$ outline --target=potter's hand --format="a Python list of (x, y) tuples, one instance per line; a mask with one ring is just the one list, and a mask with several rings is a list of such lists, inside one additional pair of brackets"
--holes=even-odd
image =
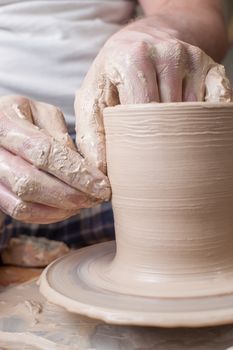
[(120, 103), (124, 104), (145, 103), (154, 101), (159, 102), (192, 101), (231, 101), (231, 90), (229, 82), (225, 75), (224, 67), (216, 63), (199, 48), (184, 42), (176, 38), (176, 32), (167, 28), (162, 29), (162, 23), (156, 28), (139, 21), (130, 25), (110, 38), (97, 56), (76, 96), (75, 106), (77, 119), (77, 143), (79, 151), (94, 164), (104, 171), (106, 167), (103, 119), (103, 109), (107, 106), (112, 106)]
[(109, 197), (109, 187), (107, 178), (97, 169), (91, 166), (80, 156), (68, 134), (62, 113), (55, 106), (29, 100), (23, 97), (1, 97), (0, 102), (0, 210), (13, 217), (22, 221), (36, 223), (50, 223), (65, 219), (78, 212), (80, 208), (89, 207)]

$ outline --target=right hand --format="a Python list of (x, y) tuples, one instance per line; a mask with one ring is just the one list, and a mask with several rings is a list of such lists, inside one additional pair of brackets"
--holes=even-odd
[(106, 159), (105, 134), (103, 118), (103, 111), (105, 107), (118, 105), (137, 104), (155, 102), (172, 102), (193, 101), (228, 102), (232, 101), (232, 89), (225, 73), (224, 67), (218, 64), (201, 49), (181, 40), (182, 33), (172, 28), (172, 24), (163, 19), (149, 17), (130, 24), (109, 38), (95, 59), (76, 95), (75, 108), (77, 119), (76, 123), (77, 137), (76, 143), (81, 154), (105, 173), (107, 168)]
[(33, 101), (21, 96), (9, 96), (0, 98), (0, 209), (5, 213), (18, 220), (30, 223), (46, 224), (63, 220), (75, 214), (82, 208), (88, 208), (104, 200), (108, 200), (110, 196), (110, 186), (107, 178), (96, 168), (89, 164), (77, 151), (71, 139), (68, 134), (63, 115), (60, 110), (53, 106), (44, 103)]

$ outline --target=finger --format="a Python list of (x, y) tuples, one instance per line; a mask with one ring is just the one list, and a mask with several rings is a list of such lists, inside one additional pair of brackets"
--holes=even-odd
[(178, 102), (182, 101), (182, 82), (184, 75), (183, 57), (184, 51), (182, 43), (173, 40), (171, 40), (165, 44), (158, 44), (154, 48), (152, 57), (153, 59), (156, 71), (159, 97), (160, 102)]
[(52, 176), (39, 170), (21, 158), (16, 156), (0, 147), (0, 173), (1, 175), (0, 180), (2, 184), (24, 201), (30, 201), (28, 202), (38, 203), (66, 210), (78, 210), (81, 208), (87, 208), (96, 204), (96, 200), (92, 199), (82, 192), (78, 191)]
[(106, 74), (112, 84), (116, 87), (119, 94), (119, 102), (122, 104), (136, 104), (154, 102), (159, 102), (159, 96), (156, 73), (154, 63), (152, 57), (153, 48), (146, 43), (142, 42), (135, 42), (130, 45), (130, 52), (129, 49), (129, 45), (125, 44), (126, 45), (121, 44), (121, 48), (122, 52), (118, 52), (117, 60), (112, 65), (112, 60), (108, 60), (106, 64)]
[[(94, 63), (87, 75), (81, 89), (76, 92), (75, 103), (76, 127), (76, 143), (79, 151), (89, 163), (94, 165), (106, 175), (106, 163), (105, 144), (104, 125), (103, 127), (102, 113), (103, 109), (107, 106), (106, 101), (106, 96), (104, 96), (104, 89), (106, 92), (106, 79), (98, 74)], [(108, 84), (107, 93), (109, 98), (112, 98), (112, 106), (119, 103), (117, 92), (111, 84)], [(97, 73), (98, 75), (98, 81), (97, 78)]]
[(158, 76), (158, 82), (160, 98), (160, 102), (182, 102), (182, 78), (177, 71), (175, 74), (174, 71), (172, 71), (166, 70), (168, 71), (161, 76)]
[(22, 200), (12, 193), (0, 183), (0, 194), (1, 192), (0, 208), (4, 213), (20, 221), (28, 223), (48, 224), (51, 223), (61, 221), (75, 214), (77, 212), (71, 211), (65, 211), (61, 209), (55, 208), (38, 204), (27, 202), (22, 201)]
[(213, 67), (212, 67), (208, 72), (205, 79), (205, 101), (218, 102), (228, 102), (232, 101), (232, 90), (230, 82), (226, 76), (225, 70), (223, 66), (221, 65), (217, 65)]
[(52, 105), (36, 101), (29, 101), (30, 106), (32, 115), (33, 123), (41, 129), (46, 130), (47, 133), (65, 146), (69, 147), (75, 151), (77, 150), (76, 147), (68, 133), (67, 127), (65, 121), (63, 114), (60, 109)]
[(33, 101), (25, 97), (21, 96), (4, 96), (0, 98), (0, 108), (3, 110), (7, 110), (8, 115), (17, 115), (19, 118), (27, 120), (31, 123), (46, 131), (49, 135), (54, 137), (58, 141), (74, 150), (76, 150), (75, 144), (73, 142), (71, 137), (69, 136), (64, 117), (61, 111), (56, 107), (52, 105), (36, 101)]
[(60, 143), (44, 133), (37, 127), (28, 123), (28, 121), (18, 119), (19, 118), (4, 112), (5, 113), (0, 113), (0, 145), (9, 151), (23, 158), (30, 163), (34, 165), (39, 169), (43, 170), (53, 175), (66, 183), (82, 192), (86, 193), (93, 197), (103, 200), (109, 199), (110, 195), (110, 186), (107, 177), (102, 174), (99, 170), (90, 165), (76, 152)]
[(181, 66), (169, 63), (170, 62), (164, 62), (156, 65), (157, 71), (157, 78), (159, 90), (160, 102), (181, 102), (182, 100), (182, 88), (183, 74)]
[(197, 47), (185, 44), (186, 54), (186, 64), (185, 69), (186, 73), (185, 77), (183, 81), (183, 101), (204, 101), (205, 95), (205, 83), (206, 75), (208, 71), (211, 67), (215, 65), (214, 61), (201, 50)]
[(31, 123), (33, 123), (32, 115), (30, 106), (29, 101), (29, 99), (23, 96), (11, 95), (10, 96), (6, 96), (0, 97), (0, 108), (1, 110), (5, 110), (7, 109), (9, 114), (17, 115), (20, 119), (28, 120)]

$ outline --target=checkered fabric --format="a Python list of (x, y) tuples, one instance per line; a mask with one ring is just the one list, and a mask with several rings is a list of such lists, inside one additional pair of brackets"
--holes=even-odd
[(114, 239), (114, 230), (112, 209), (110, 203), (104, 203), (93, 208), (81, 210), (79, 214), (61, 222), (46, 225), (32, 224), (25, 224), (10, 218), (11, 217), (6, 217), (5, 224), (0, 232), (0, 251), (7, 243), (8, 239), (12, 236), (16, 236), (20, 234), (35, 236), (43, 236), (49, 239), (57, 240), (65, 242), (70, 246), (78, 248), (96, 243)]

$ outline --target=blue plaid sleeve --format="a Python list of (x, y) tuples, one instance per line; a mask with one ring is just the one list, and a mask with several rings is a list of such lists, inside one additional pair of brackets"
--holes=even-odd
[(72, 247), (79, 248), (96, 243), (114, 239), (115, 238), (112, 208), (110, 202), (104, 203), (95, 207), (81, 210), (79, 214), (61, 222), (46, 225), (30, 224), (25, 224), (10, 218), (11, 217), (6, 217), (4, 226), (2, 230), (2, 234), (0, 236), (0, 251), (7, 243), (8, 239), (12, 236), (17, 236), (21, 234), (33, 236), (43, 236), (49, 239), (63, 241)]
[(6, 216), (5, 215), (5, 219), (1, 222), (0, 229), (0, 251), (6, 247), (9, 240), (11, 236), (12, 220), (10, 217)]

